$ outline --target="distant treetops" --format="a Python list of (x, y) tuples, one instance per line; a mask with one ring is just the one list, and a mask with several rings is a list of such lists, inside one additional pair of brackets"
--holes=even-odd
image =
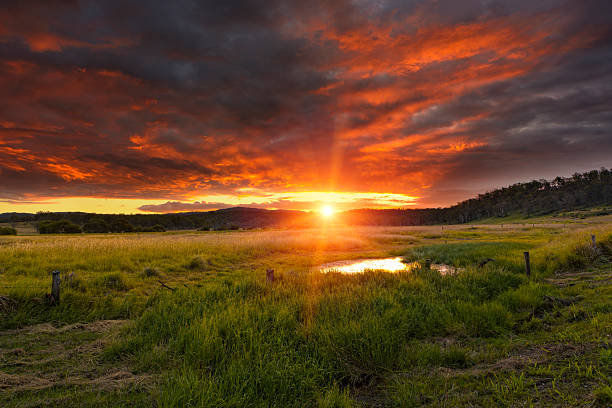
[(149, 227), (134, 226), (124, 219), (115, 219), (110, 224), (102, 218), (92, 217), (82, 227), (66, 219), (56, 220), (45, 220), (38, 223), (37, 228), (40, 234), (80, 233), (107, 233), (111, 232), (118, 233), (141, 232), (162, 232), (166, 231), (165, 227), (159, 224)]
[(0, 226), (0, 235), (17, 235), (17, 230), (11, 227), (6, 227), (2, 226), (1, 228)]

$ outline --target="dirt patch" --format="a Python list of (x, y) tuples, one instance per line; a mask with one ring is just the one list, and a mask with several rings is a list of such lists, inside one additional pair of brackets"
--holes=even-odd
[(36, 391), (52, 387), (77, 386), (94, 386), (98, 390), (110, 390), (137, 384), (146, 387), (151, 387), (154, 383), (154, 377), (151, 375), (140, 375), (134, 374), (126, 370), (120, 370), (102, 376), (91, 379), (84, 379), (80, 377), (56, 378), (45, 378), (24, 374), (9, 374), (0, 372), (0, 390), (9, 390), (13, 392)]
[(370, 386), (365, 387), (358, 387), (351, 390), (350, 397), (356, 401), (360, 406), (372, 408), (381, 408), (389, 405), (389, 401), (385, 393), (380, 384), (375, 384)]
[(157, 382), (157, 377), (144, 373), (134, 374), (128, 366), (128, 361), (119, 363), (104, 361), (101, 357), (104, 349), (116, 336), (120, 328), (128, 324), (128, 320), (104, 320), (90, 323), (78, 323), (57, 327), (50, 324), (40, 324), (19, 329), (0, 332), (0, 399), (0, 406), (7, 397), (10, 402), (11, 395), (31, 392), (33, 397), (42, 390), (60, 387), (79, 387), (84, 393), (88, 390), (107, 391), (132, 386), (147, 390), (153, 387)]
[(495, 362), (486, 364), (479, 364), (473, 367), (465, 369), (456, 369), (441, 367), (437, 369), (437, 373), (445, 377), (454, 377), (464, 375), (477, 376), (504, 371), (509, 371), (520, 370), (530, 365), (546, 363), (555, 360), (560, 360), (565, 359), (586, 353), (597, 348), (598, 343), (585, 343), (580, 345), (560, 343), (551, 343), (522, 349), (513, 355)]
[(554, 278), (549, 278), (544, 280), (545, 282), (561, 288), (570, 286), (574, 286), (577, 284), (589, 284), (593, 287), (609, 284), (610, 280), (612, 280), (612, 271), (598, 271), (596, 272), (587, 272), (565, 273), (556, 275)]
[(128, 320), (101, 320), (96, 322), (86, 323), (76, 323), (60, 327), (56, 327), (49, 323), (44, 323), (25, 327), (18, 329), (7, 330), (0, 332), (0, 336), (30, 335), (41, 334), (59, 334), (74, 330), (85, 330), (93, 332), (102, 332), (110, 330), (112, 328), (122, 326), (127, 324)]

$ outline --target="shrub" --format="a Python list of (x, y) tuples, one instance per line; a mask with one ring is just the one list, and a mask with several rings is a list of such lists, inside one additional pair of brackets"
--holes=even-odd
[(106, 233), (110, 232), (111, 228), (109, 224), (105, 220), (101, 218), (91, 218), (88, 222), (84, 224), (83, 228), (84, 232), (89, 233)]
[(48, 234), (71, 233), (82, 233), (81, 227), (69, 221), (64, 219), (65, 220), (54, 221), (50, 220), (42, 221), (38, 224), (37, 228), (40, 234)]
[(9, 227), (0, 227), (0, 235), (17, 235), (17, 233), (16, 229)]
[(111, 231), (117, 233), (131, 232), (135, 232), (135, 230), (134, 226), (124, 219), (115, 219), (111, 224)]

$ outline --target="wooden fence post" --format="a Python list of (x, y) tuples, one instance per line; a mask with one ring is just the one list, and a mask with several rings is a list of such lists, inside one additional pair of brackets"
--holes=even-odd
[(526, 275), (529, 276), (530, 276), (531, 273), (530, 264), (529, 252), (525, 250), (524, 255), (525, 265)]
[(60, 272), (56, 270), (52, 272), (52, 286), (51, 291), (52, 303), (55, 304), (59, 304), (60, 300)]
[(596, 240), (596, 236), (593, 234), (591, 234), (591, 241), (593, 249), (596, 249), (597, 247)]
[(274, 270), (272, 269), (267, 269), (266, 272), (266, 276), (267, 282), (273, 282), (274, 280)]

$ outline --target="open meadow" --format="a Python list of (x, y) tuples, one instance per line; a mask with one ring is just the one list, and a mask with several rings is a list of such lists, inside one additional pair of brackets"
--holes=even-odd
[[(316, 229), (122, 234), (26, 235), (0, 237), (0, 405), (4, 407), (49, 406), (269, 407), (554, 406), (609, 406), (612, 402), (612, 228), (607, 218), (595, 217), (571, 223), (553, 223), (541, 218), (535, 223), (412, 227), (323, 227)], [(333, 261), (398, 256), (421, 267), (398, 273), (371, 271), (359, 274), (321, 273), (316, 266)], [(61, 271), (61, 302), (50, 306), (51, 271)], [(444, 275), (427, 267), (431, 264), (452, 265), (454, 272)], [(531, 277), (525, 274), (523, 251), (531, 252)], [(266, 269), (274, 269), (275, 281), (266, 282)]]

